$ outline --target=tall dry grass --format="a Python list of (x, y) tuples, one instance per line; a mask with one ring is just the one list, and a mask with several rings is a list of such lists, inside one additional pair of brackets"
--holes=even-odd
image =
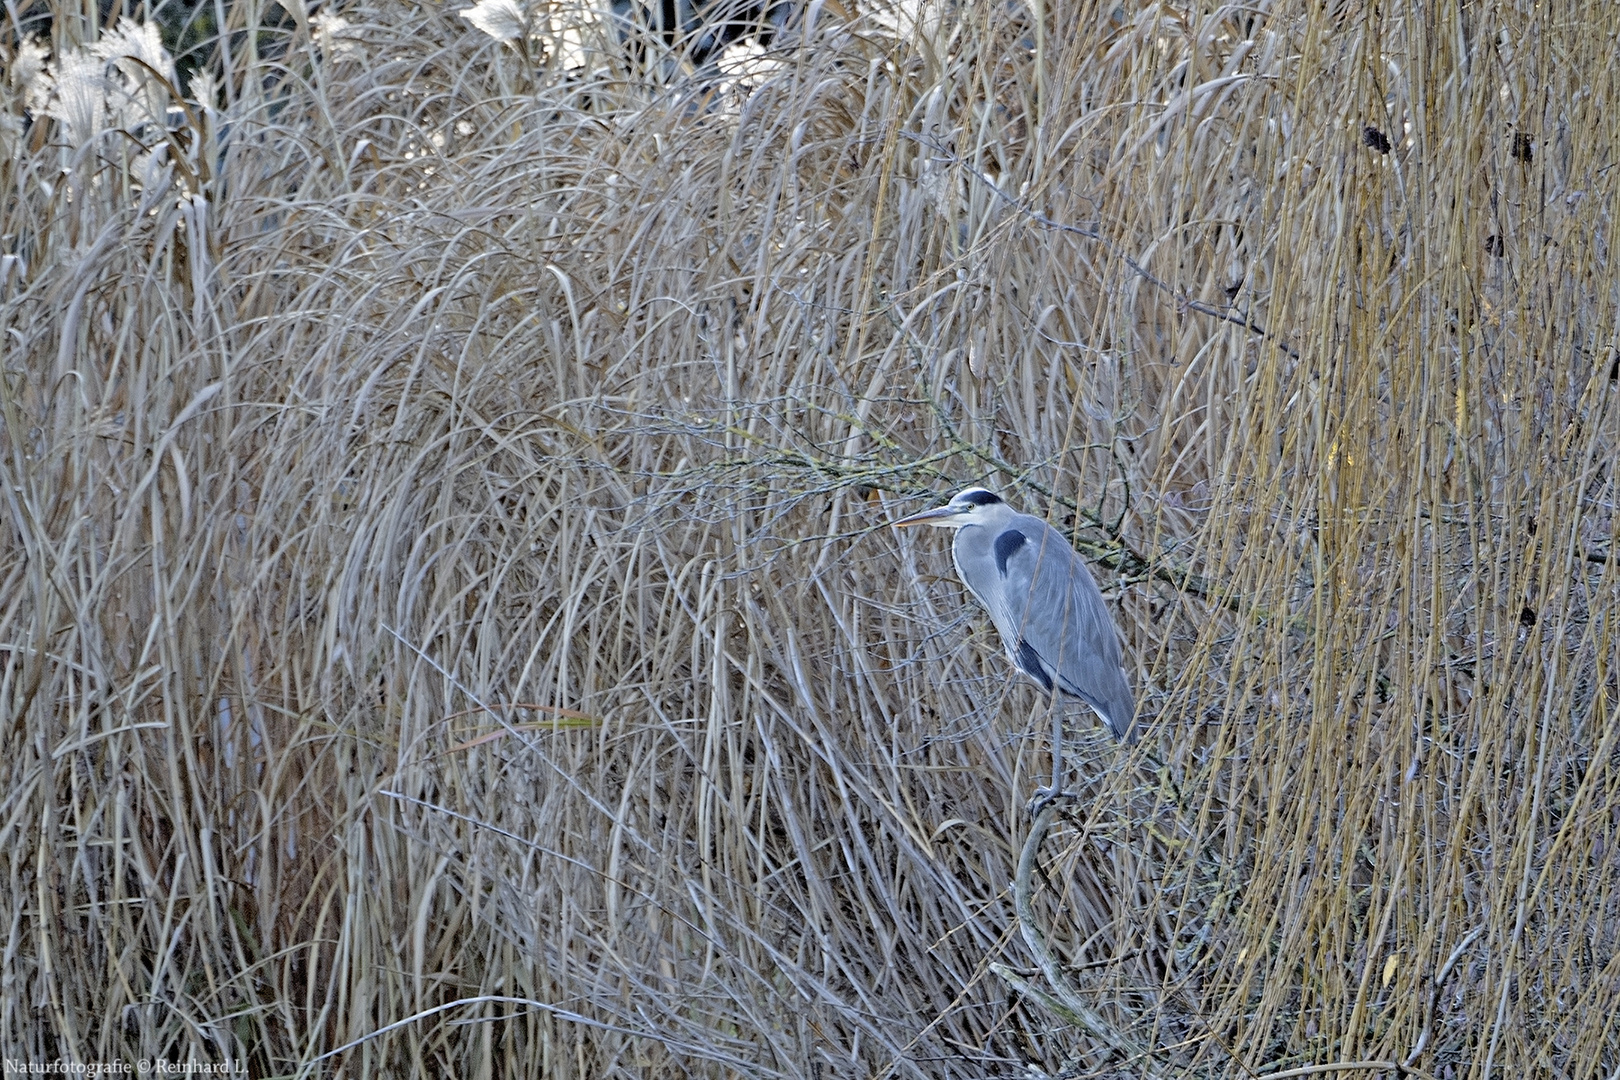
[[(50, 97), (21, 41), (44, 29), (56, 69), (117, 31), (60, 2), (48, 28), (7, 7), (0, 209), (4, 528), (0, 551), (0, 697), (5, 709), (0, 1039), (8, 1061), (233, 1060), (259, 1075), (974, 1077), (993, 1075), (1615, 1076), (1620, 1070), (1620, 692), (1616, 680), (1616, 212), (1620, 82), (1607, 3), (1054, 3), (817, 9), (803, 37), (715, 87), (658, 62), (632, 73), (597, 25), (559, 7), (504, 45), (442, 5), (355, 4), (325, 15), (237, 0), (194, 81), (104, 54), (84, 98)], [(1044, 755), (1041, 706), (956, 584), (941, 537), (897, 537), (885, 520), (978, 481), (1065, 527), (1094, 564), (1124, 634), (1148, 736), (1125, 752), (1075, 717), (1080, 797), (1041, 847), (1023, 924), (1011, 888)], [(1035, 928), (1062, 966), (1056, 986), (1022, 933)]]

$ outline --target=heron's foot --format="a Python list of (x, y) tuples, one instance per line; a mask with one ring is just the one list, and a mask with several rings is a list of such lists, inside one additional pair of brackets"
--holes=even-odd
[(1063, 790), (1055, 783), (1050, 786), (1043, 786), (1036, 789), (1028, 805), (1028, 809), (1032, 818), (1037, 816), (1051, 805), (1061, 800), (1078, 798), (1076, 793)]

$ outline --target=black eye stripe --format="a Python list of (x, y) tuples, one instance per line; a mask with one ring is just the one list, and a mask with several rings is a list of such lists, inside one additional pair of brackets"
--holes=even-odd
[(1001, 498), (993, 493), (982, 489), (975, 489), (964, 493), (958, 497), (961, 501), (980, 506), (996, 504), (1003, 502)]

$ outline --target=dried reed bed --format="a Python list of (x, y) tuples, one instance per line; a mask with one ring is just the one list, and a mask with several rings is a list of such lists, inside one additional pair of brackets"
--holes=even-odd
[[(520, 43), (498, 44), (443, 7), (355, 4), (334, 21), (243, 0), (200, 83), (117, 62), (100, 128), (6, 80), (0, 316), (5, 336), (0, 700), (5, 704), (3, 1039), (8, 1060), (233, 1059), (259, 1075), (706, 1076), (1265, 1075), (1592, 1076), (1620, 1071), (1615, 489), (1617, 56), (1603, 3), (1339, 6), (1040, 3), (901, 12), (820, 8), (804, 45), (711, 92), (664, 66), (632, 76), (592, 25), (561, 9)], [(1066, 969), (1054, 987), (1022, 937), (1010, 891), (1043, 754), (1040, 709), (954, 581), (941, 538), (891, 535), (883, 521), (976, 480), (1069, 528), (1118, 607), (1149, 736), (1125, 753), (1075, 718), (1082, 796), (1042, 846), (1031, 915)], [(60, 6), (49, 43), (57, 60), (106, 37)], [(1090, 1002), (1108, 1037), (1064, 1011), (1063, 998)], [(28, 66), (11, 23), (7, 68)]]

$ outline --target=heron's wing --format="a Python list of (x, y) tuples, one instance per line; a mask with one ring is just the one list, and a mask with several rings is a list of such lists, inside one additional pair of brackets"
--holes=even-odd
[(992, 544), (993, 570), (999, 580), (997, 591), (1001, 610), (987, 604), (1015, 662), (1049, 690), (1054, 686), (1083, 700), (1098, 712), (1118, 739), (1131, 738), (1135, 707), (1121, 664), (1121, 654), (1116, 627), (1089, 569), (1061, 534), (1037, 518), (1022, 515), (1014, 530), (1005, 530)]

